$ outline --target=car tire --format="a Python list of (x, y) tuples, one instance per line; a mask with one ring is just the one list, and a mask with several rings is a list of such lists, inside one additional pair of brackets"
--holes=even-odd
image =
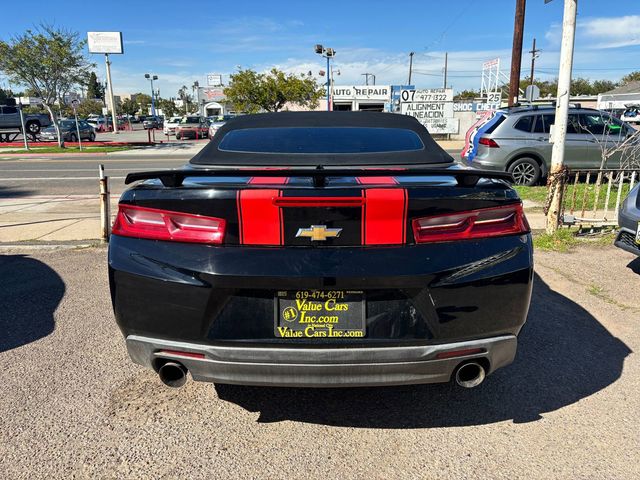
[(77, 142), (77, 138), (76, 134), (72, 133), (73, 134), (70, 134), (69, 138), (69, 142)]
[(94, 142), (96, 138), (96, 134), (93, 132), (92, 132), (89, 137), (89, 141), (92, 142)]
[(540, 166), (536, 160), (529, 157), (524, 157), (516, 160), (510, 165), (507, 171), (512, 174), (516, 185), (529, 186), (534, 186), (539, 182), (541, 175), (541, 171)]
[(30, 121), (26, 123), (25, 128), (28, 134), (37, 134), (40, 132), (41, 128), (39, 122), (35, 121)]
[(176, 140), (180, 140), (182, 138), (180, 134), (176, 134)]

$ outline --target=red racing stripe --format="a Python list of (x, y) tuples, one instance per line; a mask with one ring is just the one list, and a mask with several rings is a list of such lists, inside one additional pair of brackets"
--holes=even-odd
[(239, 191), (238, 201), (240, 228), (240, 240), (242, 244), (251, 245), (282, 245), (282, 221), (280, 208), (273, 204), (273, 198), (280, 196), (280, 191), (275, 189), (248, 189)]
[(406, 189), (398, 188), (371, 188), (363, 190), (366, 200), (363, 218), (363, 245), (382, 245), (403, 244), (405, 240), (407, 194)]
[[(239, 234), (240, 243), (248, 245), (283, 245), (283, 221), (281, 209), (273, 203), (273, 199), (281, 196), (281, 191), (274, 189), (248, 189), (239, 191), (237, 199), (240, 236)], [(288, 183), (288, 177), (253, 177), (247, 182), (252, 185), (282, 185)]]

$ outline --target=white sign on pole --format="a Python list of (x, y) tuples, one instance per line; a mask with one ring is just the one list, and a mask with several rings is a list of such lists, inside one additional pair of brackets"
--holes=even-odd
[(208, 74), (207, 77), (207, 85), (210, 86), (217, 87), (222, 85), (222, 75), (218, 74)]
[(433, 134), (441, 134), (458, 133), (459, 125), (459, 119), (454, 119), (453, 94), (453, 90), (449, 88), (443, 89), (402, 90), (400, 110), (402, 114), (413, 116)]
[(88, 32), (87, 35), (89, 53), (96, 54), (123, 54), (122, 32)]

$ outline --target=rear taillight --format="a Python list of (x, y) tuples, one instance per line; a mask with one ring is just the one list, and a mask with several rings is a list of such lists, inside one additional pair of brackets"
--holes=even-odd
[(419, 218), (412, 221), (413, 230), (416, 243), (438, 242), (471, 239), (493, 237), (529, 232), (529, 226), (523, 212), (522, 205), (518, 204), (499, 207), (467, 211), (450, 214)]
[(122, 236), (148, 239), (172, 241), (198, 243), (221, 244), (223, 240), (225, 231), (225, 220), (217, 218), (150, 208), (121, 204), (112, 230), (113, 234)]
[(482, 136), (479, 140), (479, 144), (486, 146), (489, 148), (499, 148), (499, 146), (496, 142), (496, 141), (491, 138), (483, 137)]

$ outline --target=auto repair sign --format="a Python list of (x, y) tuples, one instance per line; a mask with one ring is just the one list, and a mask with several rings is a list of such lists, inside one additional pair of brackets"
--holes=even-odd
[(449, 88), (441, 89), (402, 90), (400, 110), (402, 114), (413, 116), (428, 129), (430, 133), (439, 134), (453, 134), (458, 133), (459, 125), (459, 120), (454, 118), (453, 95), (453, 90)]
[(333, 89), (332, 96), (334, 100), (375, 100), (389, 102), (391, 97), (391, 88), (388, 84), (383, 86), (377, 85), (367, 86), (335, 86)]

